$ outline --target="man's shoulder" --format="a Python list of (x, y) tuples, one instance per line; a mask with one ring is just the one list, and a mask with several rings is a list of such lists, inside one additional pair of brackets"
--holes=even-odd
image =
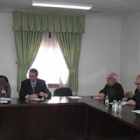
[(29, 81), (29, 79), (26, 79), (21, 82), (23, 84), (30, 82)]
[(41, 83), (45, 83), (45, 81), (41, 79), (37, 79), (37, 82)]
[(119, 83), (117, 81), (115, 85), (119, 87), (121, 87), (123, 86)]
[(135, 91), (135, 95), (136, 94), (140, 92), (136, 87)]

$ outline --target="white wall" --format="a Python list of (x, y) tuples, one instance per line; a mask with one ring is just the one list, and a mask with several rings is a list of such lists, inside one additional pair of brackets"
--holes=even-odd
[(0, 75), (4, 75), (8, 77), (11, 86), (12, 92), (12, 97), (18, 97), (18, 95), (16, 91), (16, 85), (17, 71), (17, 67), (15, 61), (16, 63), (16, 56), (14, 42), (14, 35), (12, 29), (12, 14), (2, 13), (0, 13)]
[[(79, 70), (79, 90), (78, 94), (81, 95), (93, 95), (97, 93), (104, 86), (106, 82), (106, 75), (111, 72), (116, 72), (119, 76), (120, 72), (120, 57), (121, 35), (121, 24), (120, 20), (113, 18), (115, 19), (103, 17), (87, 17), (86, 20), (86, 31), (84, 35), (83, 36), (82, 47), (80, 59)], [(0, 50), (0, 59), (1, 66), (0, 69), (0, 74), (6, 75), (9, 79), (12, 89), (12, 97), (18, 97), (18, 93), (16, 91), (17, 68), (17, 67), (15, 63), (17, 61), (16, 58), (15, 48), (14, 41), (14, 35), (12, 29), (12, 14), (2, 13), (0, 13), (0, 43), (1, 41)]]
[(79, 90), (78, 94), (81, 95), (96, 95), (104, 86), (106, 82), (106, 77), (108, 73), (112, 72), (116, 72), (119, 77), (120, 71), (120, 59), (121, 39), (121, 21), (117, 19), (107, 18), (102, 18), (94, 17), (96, 18), (88, 17), (86, 19), (85, 35), (84, 33), (83, 37), (81, 53), (79, 69)]
[(134, 91), (135, 87), (134, 83), (135, 78), (139, 73), (140, 75), (140, 13), (136, 13), (128, 16), (124, 18), (123, 17), (122, 24), (122, 32), (121, 57), (121, 70), (120, 68), (121, 74), (120, 72), (121, 79), (120, 79), (123, 86), (126, 92), (127, 91)]

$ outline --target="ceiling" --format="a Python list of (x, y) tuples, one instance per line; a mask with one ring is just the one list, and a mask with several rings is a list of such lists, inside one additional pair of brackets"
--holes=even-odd
[(50, 8), (32, 7), (31, 4), (31, 0), (0, 0), (0, 12), (11, 12), (14, 10), (19, 10), (36, 11), (45, 11), (56, 12), (69, 13), (73, 13), (90, 14), (94, 13), (103, 14), (108, 14), (121, 16), (126, 15), (137, 12), (140, 12), (140, 0), (37, 0), (40, 1), (49, 1), (53, 2), (57, 1), (64, 2), (84, 4), (84, 3), (88, 4), (92, 4), (93, 6), (93, 7), (90, 11), (72, 10)]

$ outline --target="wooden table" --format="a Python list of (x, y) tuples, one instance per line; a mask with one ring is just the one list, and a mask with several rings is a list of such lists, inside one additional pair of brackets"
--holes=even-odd
[(133, 106), (123, 106), (122, 112), (117, 114), (112, 111), (111, 106), (104, 106), (104, 100), (96, 100), (90, 97), (82, 97), (82, 99), (71, 99), (68, 97), (52, 97), (51, 99), (43, 101), (32, 101), (21, 99), (12, 99), (12, 101), (7, 104), (0, 104), (0, 140), (49, 140), (53, 139), (58, 140), (81, 140), (85, 139), (90, 140), (140, 140), (140, 116), (130, 111), (136, 108)]

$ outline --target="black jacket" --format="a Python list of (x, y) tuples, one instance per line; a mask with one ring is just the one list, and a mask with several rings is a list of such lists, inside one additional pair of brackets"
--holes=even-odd
[[(28, 95), (32, 95), (33, 93), (33, 91), (31, 83), (29, 79), (27, 79), (21, 82), (21, 87), (19, 95), (20, 98), (25, 98), (27, 94)], [(40, 92), (43, 92), (49, 96), (46, 98), (50, 98), (51, 97), (51, 93), (50, 92), (47, 88), (44, 80), (38, 79), (37, 80), (35, 89), (35, 93), (39, 95)]]
[(134, 100), (136, 102), (136, 106), (140, 107), (140, 91), (137, 89), (136, 88), (134, 96), (131, 98), (128, 99), (130, 100)]
[(124, 91), (121, 85), (122, 84), (116, 83), (114, 85), (110, 86), (106, 84), (104, 88), (100, 91), (100, 93), (104, 93), (106, 97), (106, 95), (108, 95), (110, 100), (110, 101), (115, 100), (122, 100), (122, 99), (124, 96)]

